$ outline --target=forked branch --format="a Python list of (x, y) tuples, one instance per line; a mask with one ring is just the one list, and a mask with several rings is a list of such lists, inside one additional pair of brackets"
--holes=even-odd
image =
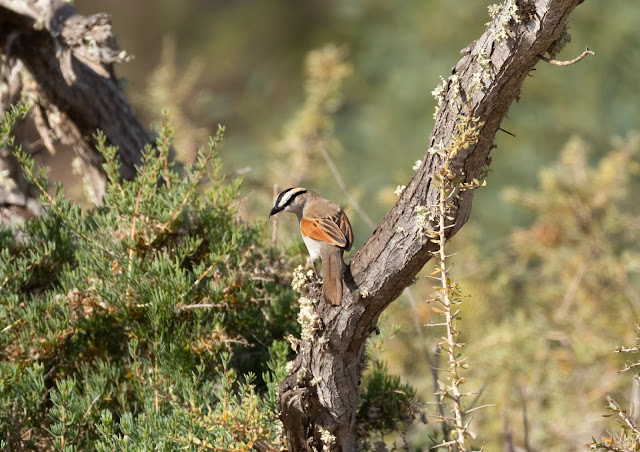
[[(516, 2), (503, 5), (480, 38), (466, 49), (465, 54), (436, 91), (439, 107), (436, 112), (434, 128), (421, 164), (402, 192), (397, 202), (352, 261), (346, 277), (343, 302), (338, 308), (319, 304), (315, 308), (319, 326), (309, 340), (303, 342), (290, 374), (280, 385), (280, 410), (289, 447), (291, 451), (322, 450), (355, 451), (356, 437), (355, 417), (359, 382), (363, 368), (362, 358), (366, 339), (375, 328), (379, 315), (414, 279), (436, 249), (436, 244), (423, 240), (422, 232), (436, 229), (436, 225), (422, 214), (428, 206), (437, 204), (439, 193), (432, 176), (441, 171), (446, 159), (433, 150), (443, 149), (460, 137), (459, 123), (468, 113), (481, 124), (476, 143), (450, 157), (450, 170), (465, 184), (479, 177), (486, 167), (495, 136), (511, 104), (518, 96), (527, 76), (563, 29), (570, 14), (581, 0), (528, 0), (516, 3), (528, 7), (525, 15), (508, 7)], [(453, 236), (465, 223), (470, 215), (473, 189), (461, 194), (447, 229), (447, 238)]]

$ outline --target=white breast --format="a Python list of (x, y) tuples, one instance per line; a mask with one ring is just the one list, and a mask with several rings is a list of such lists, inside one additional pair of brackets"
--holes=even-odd
[(309, 252), (312, 263), (320, 257), (320, 252), (323, 242), (318, 240), (313, 239), (309, 237), (302, 235), (303, 240)]

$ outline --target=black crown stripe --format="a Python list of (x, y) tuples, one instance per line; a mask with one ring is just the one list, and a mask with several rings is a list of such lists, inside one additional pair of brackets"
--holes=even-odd
[[(281, 206), (281, 208), (284, 208), (292, 203), (295, 199), (297, 197), (309, 191), (304, 189), (297, 192), (290, 197), (287, 201), (285, 205)], [(279, 206), (280, 202), (286, 193), (290, 192), (292, 190), (297, 187), (293, 187), (287, 189), (280, 194), (277, 199), (275, 205)]]

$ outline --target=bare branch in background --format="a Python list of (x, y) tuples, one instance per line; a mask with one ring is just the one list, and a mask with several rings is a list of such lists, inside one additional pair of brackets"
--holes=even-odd
[[(3, 52), (1, 111), (22, 100), (33, 103), (34, 125), (43, 146), (52, 153), (59, 144), (72, 146), (81, 161), (84, 178), (91, 190), (94, 200), (99, 204), (105, 192), (106, 180), (102, 167), (103, 159), (95, 148), (94, 134), (99, 129), (105, 132), (110, 144), (118, 146), (122, 178), (129, 179), (135, 177), (135, 166), (139, 161), (140, 150), (151, 141), (120, 88), (112, 68), (112, 63), (125, 61), (129, 56), (118, 49), (111, 29), (110, 16), (103, 13), (87, 16), (78, 15), (71, 5), (61, 0), (41, 1), (0, 0), (0, 47)], [(25, 207), (25, 203), (15, 200), (16, 196), (30, 197), (18, 180), (14, 179), (16, 188), (9, 194), (0, 191), (0, 205), (2, 219), (5, 224), (20, 219), (8, 214), (11, 210)], [(0, 156), (2, 166), (14, 167), (9, 152), (3, 152)], [(27, 138), (19, 137), (18, 141), (28, 145)], [(37, 210), (29, 209), (32, 214), (39, 214)]]

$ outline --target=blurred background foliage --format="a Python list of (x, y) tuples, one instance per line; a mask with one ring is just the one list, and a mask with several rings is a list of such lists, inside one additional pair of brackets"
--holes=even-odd
[[(570, 19), (571, 42), (557, 58), (574, 59), (587, 45), (598, 53), (574, 65), (562, 68), (540, 63), (525, 82), (519, 102), (513, 105), (502, 127), (517, 136), (498, 134), (487, 187), (476, 193), (471, 219), (451, 246), (462, 250), (453, 272), (469, 295), (461, 328), (468, 345), (470, 387), (480, 392), (478, 402), (496, 405), (476, 413), (474, 425), (487, 450), (582, 450), (593, 436), (615, 426), (602, 420), (606, 394), (613, 394), (624, 406), (630, 399), (632, 374), (617, 374), (626, 359), (612, 353), (616, 346), (633, 343), (640, 302), (638, 294), (638, 191), (637, 163), (640, 74), (640, 3), (621, 0), (580, 4)], [(84, 14), (107, 10), (123, 47), (136, 58), (117, 70), (144, 123), (158, 123), (161, 109), (166, 108), (176, 129), (176, 158), (190, 163), (197, 149), (220, 123), (227, 125), (227, 138), (219, 153), (227, 172), (244, 176), (243, 217), (261, 219), (267, 214), (275, 183), (282, 189), (293, 184), (307, 185), (347, 207), (355, 230), (357, 250), (372, 231), (341, 189), (320, 150), (325, 149), (341, 173), (350, 195), (376, 224), (393, 204), (395, 187), (408, 181), (413, 163), (422, 157), (430, 133), (435, 102), (430, 92), (460, 58), (459, 51), (483, 33), (488, 3), (468, 0), (383, 2), (379, 0), (239, 1), (175, 0), (104, 2), (80, 0), (75, 5)], [(434, 393), (426, 361), (415, 359), (441, 332), (424, 329), (424, 344), (414, 330), (414, 315), (420, 326), (430, 321), (429, 284), (421, 279), (413, 289), (416, 309), (404, 298), (393, 304), (381, 322), (401, 326), (397, 336), (386, 346), (389, 371), (407, 377), (422, 400), (431, 401)], [(289, 244), (299, 238), (281, 232), (279, 241)], [(293, 221), (281, 221), (280, 229), (294, 232)], [(411, 439), (418, 446), (422, 430)]]

